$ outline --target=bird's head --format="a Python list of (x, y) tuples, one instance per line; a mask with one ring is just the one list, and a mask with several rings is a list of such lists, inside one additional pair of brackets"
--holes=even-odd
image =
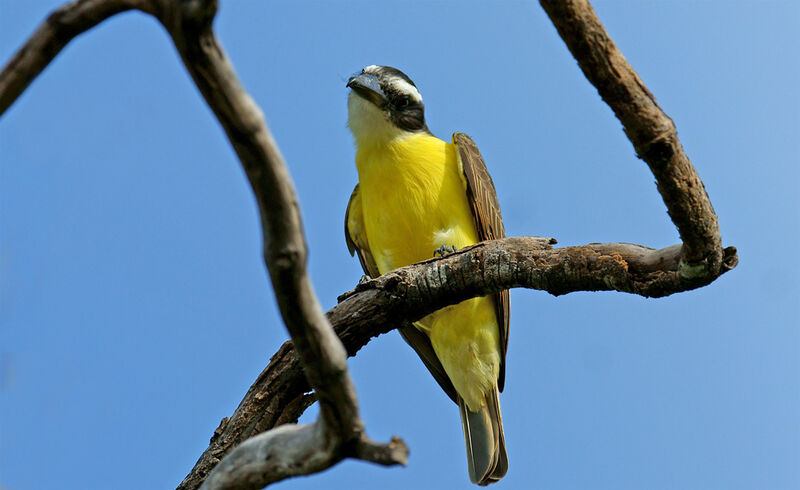
[(413, 81), (398, 69), (386, 66), (370, 65), (348, 80), (347, 86), (351, 89), (348, 101), (348, 124), (357, 141), (384, 141), (419, 132), (429, 132), (425, 123), (424, 108), (421, 96)]

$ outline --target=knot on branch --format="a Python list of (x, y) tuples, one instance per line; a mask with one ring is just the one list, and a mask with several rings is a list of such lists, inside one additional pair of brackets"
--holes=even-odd
[(693, 261), (688, 260), (684, 254), (680, 259), (678, 267), (679, 279), (682, 287), (692, 289), (709, 284), (720, 276), (736, 267), (738, 263), (737, 249), (731, 246), (721, 250), (716, 249), (699, 260)]
[(731, 270), (738, 265), (738, 256), (736, 247), (731, 246), (727, 247), (723, 250), (722, 269), (723, 272)]
[(677, 141), (677, 131), (671, 120), (669, 126), (656, 136), (648, 141), (634, 145), (637, 152), (637, 157), (645, 161), (651, 166), (663, 167), (671, 161), (675, 154), (675, 150)]

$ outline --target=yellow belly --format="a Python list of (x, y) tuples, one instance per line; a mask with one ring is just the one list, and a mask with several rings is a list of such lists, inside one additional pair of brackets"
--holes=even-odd
[[(456, 146), (428, 135), (415, 135), (384, 145), (359, 147), (356, 162), (358, 168), (364, 225), (370, 250), (381, 273), (432, 257), (435, 250), (443, 245), (461, 248), (478, 242), (478, 236), (466, 194), (466, 184), (459, 164)], [(475, 298), (438, 311), (417, 322), (417, 327), (428, 333), (435, 351), (457, 391), (471, 410), (476, 411), (484, 404), (484, 396), (495, 385), (500, 364), (498, 327), (492, 298)]]

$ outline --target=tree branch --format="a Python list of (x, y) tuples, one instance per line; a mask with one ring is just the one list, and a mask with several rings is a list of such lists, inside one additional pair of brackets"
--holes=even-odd
[[(488, 295), (504, 289), (520, 287), (542, 290), (558, 296), (577, 291), (618, 291), (650, 297), (660, 297), (702, 286), (693, 278), (685, 278), (680, 260), (683, 247), (679, 244), (659, 249), (624, 243), (596, 244), (552, 249), (553, 239), (533, 237), (513, 237), (476, 244), (442, 258), (438, 258), (400, 268), (362, 284), (340, 297), (340, 303), (327, 312), (327, 316), (351, 357), (373, 338), (416, 320), (443, 307), (472, 297)], [(291, 342), (286, 342), (271, 359), (269, 364), (255, 381), (219, 436), (215, 437), (178, 490), (196, 489), (198, 476), (214, 465), (219, 456), (250, 435), (269, 429), (279, 420), (296, 420), (306, 408), (297, 402), (309, 389)], [(725, 249), (721, 274), (731, 269), (737, 264), (735, 248)]]
[(149, 3), (145, 0), (78, 0), (64, 5), (51, 13), (28, 40), (0, 71), (0, 116), (4, 113), (34, 80), (73, 38), (90, 29), (104, 20), (116, 14), (133, 9), (149, 11)]
[(209, 0), (178, 4), (171, 1), (172, 9), (162, 8), (159, 18), (170, 34), (190, 74), (225, 131), (240, 159), (259, 205), (264, 241), (264, 257), (280, 310), (308, 382), (313, 389), (320, 404), (320, 418), (313, 424), (302, 427), (283, 428), (274, 434), (270, 431), (239, 446), (211, 472), (202, 489), (238, 488), (259, 488), (288, 477), (319, 472), (347, 457), (369, 458), (382, 464), (406, 464), (407, 449), (402, 441), (395, 438), (385, 446), (367, 439), (359, 414), (355, 389), (347, 369), (345, 350), (322, 311), (306, 271), (307, 252), (296, 194), (288, 169), (257, 105), (241, 85), (211, 26), (217, 3)]
[[(341, 449), (331, 445), (322, 420), (306, 425), (283, 425), (249, 438), (234, 448), (219, 464), (203, 483), (200, 489), (233, 490), (259, 489), (277, 481), (302, 474), (312, 474), (322, 471), (330, 466), (329, 462), (341, 460)], [(408, 451), (403, 442), (394, 437), (389, 444), (377, 444), (364, 437), (356, 441), (352, 453), (359, 459), (385, 465), (395, 465), (400, 461), (406, 461)]]
[(587, 0), (539, 0), (587, 78), (596, 88), (604, 101), (611, 107), (640, 158), (646, 161), (657, 181), (659, 190), (673, 222), (677, 227), (684, 245), (682, 259), (685, 265), (684, 276), (696, 276), (700, 284), (716, 277), (723, 266), (723, 252), (717, 218), (703, 184), (680, 143), (674, 123), (658, 105), (655, 99), (608, 35), (590, 4)]

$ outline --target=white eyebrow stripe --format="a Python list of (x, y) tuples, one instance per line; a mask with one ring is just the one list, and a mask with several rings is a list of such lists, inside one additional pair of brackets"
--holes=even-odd
[(412, 85), (401, 78), (392, 78), (390, 82), (389, 82), (395, 91), (410, 96), (414, 101), (418, 103), (422, 103), (422, 97), (417, 88)]

